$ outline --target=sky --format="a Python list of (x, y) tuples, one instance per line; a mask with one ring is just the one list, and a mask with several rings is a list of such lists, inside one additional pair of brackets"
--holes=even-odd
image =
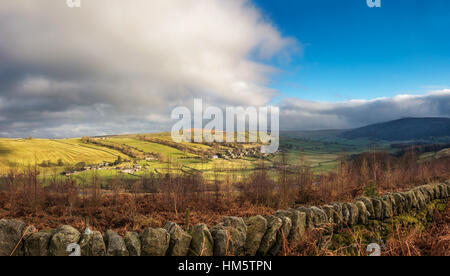
[(256, 5), (261, 8), (264, 16), (271, 19), (283, 35), (295, 36), (304, 46), (304, 54), (293, 58), (290, 65), (283, 67), (284, 72), (272, 81), (270, 86), (282, 92), (283, 96), (300, 97), (307, 100), (328, 101), (343, 101), (353, 99), (371, 99), (379, 97), (392, 97), (399, 94), (422, 94), (432, 89), (450, 88), (450, 2), (445, 0), (382, 0), (380, 8), (368, 8), (365, 0), (348, 0), (344, 1), (328, 0), (305, 1), (287, 0), (282, 1), (256, 0)]
[(280, 106), (280, 125), (282, 129), (300, 129), (304, 130), (350, 128), (406, 117), (450, 117), (450, 3), (445, 0), (381, 0), (382, 8), (369, 8), (364, 0), (280, 0), (132, 0), (81, 0), (81, 8), (68, 8), (65, 0), (16, 0), (3, 2), (0, 6), (0, 137), (75, 137), (95, 135), (165, 131), (171, 128), (170, 112), (177, 106), (192, 106), (194, 98), (200, 98), (209, 106), (259, 106), (274, 104)]

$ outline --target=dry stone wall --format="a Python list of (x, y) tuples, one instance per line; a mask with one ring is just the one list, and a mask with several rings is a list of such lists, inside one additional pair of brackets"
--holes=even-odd
[(416, 209), (423, 209), (432, 201), (440, 199), (448, 199), (450, 195), (450, 183), (432, 184), (418, 187), (406, 192), (400, 192), (372, 198), (366, 197), (361, 197), (350, 203), (336, 203), (318, 207), (313, 206), (279, 211), (272, 216), (256, 216), (248, 218), (225, 217), (223, 222), (209, 229), (204, 223), (194, 226), (187, 232), (175, 223), (170, 222), (163, 228), (150, 228), (141, 233), (129, 232), (123, 237), (109, 229), (105, 234), (87, 229), (82, 233), (70, 226), (62, 226), (55, 230), (37, 232), (33, 226), (27, 226), (23, 221), (0, 219), (0, 256), (133, 256), (225, 256), (229, 255), (238, 256), (260, 256), (277, 255), (286, 243), (293, 244), (301, 240), (304, 236), (306, 231), (319, 227), (324, 228), (330, 227), (337, 231), (357, 225), (365, 225), (371, 220), (377, 220), (382, 221)]

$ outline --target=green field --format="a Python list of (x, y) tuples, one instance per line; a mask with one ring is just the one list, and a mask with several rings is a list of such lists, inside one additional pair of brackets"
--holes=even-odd
[[(288, 150), (286, 155), (288, 163), (292, 165), (305, 165), (311, 167), (316, 174), (324, 173), (336, 169), (339, 164), (339, 159), (344, 155), (348, 155), (357, 154), (362, 152), (371, 150), (371, 141), (367, 140), (347, 140), (334, 137), (329, 138), (320, 137), (316, 137), (312, 141), (310, 137), (306, 138), (301, 138), (295, 133), (290, 133), (286, 136), (281, 138), (281, 146)], [(389, 148), (388, 144), (378, 144), (376, 149), (385, 150)], [(280, 154), (274, 160), (280, 162), (282, 158)]]
[(128, 138), (116, 137), (112, 137), (105, 140), (114, 143), (127, 145), (138, 149), (148, 153), (157, 153), (161, 154), (166, 158), (172, 158), (174, 159), (192, 157), (196, 157), (195, 155), (183, 152), (177, 149), (167, 146), (160, 144), (142, 141), (136, 139)]
[[(62, 172), (68, 167), (83, 162), (87, 165), (94, 165), (106, 162), (113, 163), (120, 155), (123, 161), (118, 168), (112, 167), (99, 172), (99, 177), (112, 178), (122, 173), (120, 168), (138, 165), (144, 168), (126, 177), (137, 178), (141, 175), (149, 173), (164, 174), (170, 172), (176, 174), (181, 174), (202, 172), (204, 177), (208, 178), (232, 176), (239, 177), (252, 172), (261, 160), (251, 157), (245, 157), (237, 159), (205, 158), (191, 152), (204, 152), (213, 150), (212, 145), (189, 143), (181, 143), (185, 148), (175, 148), (168, 144), (171, 140), (170, 133), (159, 133), (157, 134), (125, 135), (94, 138), (106, 144), (99, 144), (79, 139), (31, 139), (0, 139), (0, 174), (5, 174), (12, 168), (25, 168), (30, 165), (37, 164), (44, 173)], [(281, 162), (283, 158), (291, 165), (306, 165), (310, 167), (317, 173), (323, 173), (336, 169), (343, 154), (349, 155), (359, 153), (370, 149), (370, 141), (364, 140), (345, 140), (336, 138), (330, 139), (321, 138), (314, 140), (297, 137), (291, 134), (281, 138), (281, 147), (287, 151), (284, 158), (280, 153), (265, 162), (266, 166), (270, 167), (277, 162)], [(124, 154), (120, 147), (131, 148), (145, 154), (151, 154), (159, 156), (150, 160), (136, 159)], [(92, 172), (80, 172), (79, 176), (91, 176)], [(221, 145), (215, 148), (222, 150), (230, 148)], [(143, 137), (150, 139), (156, 139), (156, 142), (144, 141)], [(379, 149), (386, 149), (386, 145), (379, 145)], [(251, 147), (251, 145), (243, 145), (242, 148)], [(44, 161), (48, 166), (41, 165)]]

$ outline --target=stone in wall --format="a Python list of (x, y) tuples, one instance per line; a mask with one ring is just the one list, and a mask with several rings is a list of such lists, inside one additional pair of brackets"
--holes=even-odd
[(362, 201), (366, 208), (367, 213), (368, 211), (369, 213), (368, 218), (373, 219), (375, 219), (375, 213), (373, 203), (371, 199), (372, 198), (364, 197), (360, 197), (355, 200), (357, 201)]
[(439, 186), (438, 187), (440, 194), (440, 199), (444, 199), (449, 197), (448, 196), (447, 189), (445, 184), (440, 183), (435, 185)]
[(211, 228), (211, 233), (213, 237), (214, 243), (213, 255), (216, 256), (227, 256), (231, 255), (230, 251), (230, 247), (231, 239), (229, 230), (224, 227), (222, 223)]
[(173, 222), (170, 222), (165, 225), (164, 229), (170, 234), (170, 240), (169, 247), (167, 253), (168, 256), (187, 256), (192, 238), (191, 235), (187, 234), (180, 226)]
[(447, 189), (447, 185), (443, 183), (440, 183), (436, 185), (440, 186), (439, 187), (441, 195), (441, 199), (445, 199), (449, 197), (448, 191)]
[(130, 256), (141, 256), (141, 243), (139, 235), (135, 232), (126, 232), (126, 233), (124, 237), (124, 241)]
[(324, 211), (327, 216), (327, 223), (330, 224), (334, 224), (334, 216), (335, 218), (334, 211), (335, 213), (334, 208), (328, 205), (318, 207), (323, 211)]
[(335, 212), (334, 213), (334, 223), (336, 224), (337, 228), (336, 228), (337, 230), (342, 229), (345, 223), (344, 222), (343, 207), (341, 203), (334, 203), (332, 206)]
[(322, 225), (320, 230), (316, 231), (316, 240), (318, 248), (320, 249), (329, 247), (334, 232), (333, 230), (339, 231), (343, 226), (342, 216), (337, 213), (333, 206), (325, 205), (325, 206), (318, 207), (326, 213), (328, 219), (328, 223)]
[(129, 253), (127, 249), (123, 238), (118, 234), (111, 230), (107, 230), (104, 237), (107, 249), (106, 254), (108, 256), (129, 256)]
[(413, 207), (413, 200), (409, 195), (407, 192), (401, 192), (403, 193), (399, 193), (403, 196), (404, 200), (404, 212), (409, 212)]
[(298, 207), (297, 210), (303, 213), (305, 213), (305, 216), (306, 228), (310, 229), (310, 230), (314, 228), (314, 213), (310, 208), (306, 207)]
[(436, 199), (442, 199), (441, 188), (440, 189), (439, 184), (433, 184), (433, 187), (435, 191), (436, 197)]
[(314, 219), (313, 219), (315, 228), (316, 227), (321, 227), (322, 225), (330, 223), (328, 221), (328, 219), (327, 214), (321, 209), (317, 207), (313, 206), (314, 207), (310, 207), (311, 210), (314, 214)]
[(435, 199), (440, 199), (441, 195), (440, 197), (440, 192), (439, 188), (437, 184), (430, 184), (432, 187), (434, 191)]
[(239, 256), (243, 255), (244, 251), (244, 247), (246, 239), (247, 229), (243, 219), (242, 218), (234, 217), (225, 217), (224, 220), (224, 226), (229, 229), (230, 229), (231, 239), (231, 251), (234, 256)]
[(422, 186), (421, 189), (422, 191), (426, 196), (427, 203), (429, 203), (435, 199), (434, 189), (429, 185), (424, 185), (426, 186)]
[(418, 188), (412, 189), (416, 192), (416, 196), (420, 195), (419, 194), (419, 192), (422, 196), (424, 200), (424, 205), (425, 205), (429, 203), (429, 195), (425, 189), (421, 187), (416, 187)]
[(14, 249), (16, 248), (14, 255), (17, 256), (21, 256), (24, 254), (23, 247), (23, 241), (16, 247), (23, 235), (24, 231), (26, 230), (27, 226), (24, 222), (18, 220), (12, 219), (11, 220), (1, 219), (0, 222), (0, 256), (10, 256)]
[(349, 217), (348, 218), (348, 224), (349, 226), (353, 226), (358, 224), (359, 216), (359, 210), (357, 206), (355, 204), (351, 203), (344, 203), (344, 205), (347, 208)]
[(267, 228), (266, 232), (263, 237), (259, 248), (257, 252), (257, 255), (262, 256), (266, 256), (269, 252), (270, 249), (275, 245), (277, 241), (277, 237), (280, 229), (283, 225), (283, 220), (278, 217), (272, 216), (268, 216), (266, 217), (267, 223)]
[(414, 192), (412, 191), (407, 191), (409, 192), (405, 192), (405, 194), (409, 199), (411, 203), (411, 208), (415, 208), (416, 209), (420, 208), (418, 199), (417, 198)]
[(447, 189), (447, 194), (449, 198), (450, 196), (450, 182), (447, 182), (443, 185), (445, 185)]
[(439, 186), (436, 184), (431, 184), (432, 187), (434, 191), (435, 197), (435, 199), (439, 199), (441, 198)]
[(244, 220), (247, 227), (247, 235), (244, 247), (245, 255), (250, 256), (255, 256), (261, 244), (262, 239), (266, 233), (267, 227), (267, 221), (264, 217), (260, 216), (254, 216)]
[(299, 234), (299, 238), (297, 241), (301, 239), (305, 236), (306, 228), (306, 214), (302, 212), (301, 212), (291, 209), (292, 212), (298, 212), (299, 214), (299, 215), (297, 223), (297, 228), (298, 230), (294, 233)]
[(152, 228), (147, 228), (141, 235), (141, 252), (142, 256), (165, 256), (167, 251), (169, 247), (170, 239), (170, 235), (165, 229), (161, 228), (154, 229)]
[(383, 204), (381, 198), (377, 197), (375, 198), (370, 198), (373, 208), (373, 213), (371, 217), (369, 218), (373, 219), (378, 220), (383, 220), (384, 218), (383, 208)]
[(405, 201), (403, 197), (400, 193), (395, 193), (392, 195), (395, 201), (393, 203), (395, 204), (392, 206), (396, 207), (394, 209), (394, 214), (397, 215), (401, 214), (404, 212), (404, 208), (405, 202), (403, 201)]
[(199, 224), (191, 228), (190, 232), (192, 239), (190, 246), (190, 250), (189, 255), (192, 256), (203, 256), (207, 257), (209, 256), (213, 256), (214, 244), (214, 240), (208, 228), (205, 224)]
[(82, 236), (81, 235), (81, 239), (79, 243), (81, 251), (81, 256), (105, 256), (106, 254), (106, 246), (103, 237), (101, 233), (97, 231), (91, 231), (90, 229), (86, 229)]
[(444, 199), (449, 197), (449, 190), (450, 186), (448, 186), (444, 184), (438, 184), (440, 191), (441, 195), (441, 199)]
[(342, 209), (343, 221), (344, 225), (350, 225), (350, 219), (351, 215), (350, 214), (350, 210), (348, 208), (347, 204), (343, 203), (344, 204), (341, 204)]
[(355, 202), (355, 204), (358, 209), (358, 224), (365, 225), (367, 225), (369, 216), (370, 214), (367, 210), (366, 206), (364, 202), (360, 200), (359, 200)]
[(426, 199), (420, 188), (416, 188), (411, 191), (415, 194), (418, 203), (419, 209), (422, 209), (426, 207)]
[(287, 237), (289, 242), (292, 243), (298, 242), (304, 235), (305, 234), (306, 222), (306, 214), (297, 210), (291, 209), (289, 210), (281, 210), (276, 212), (275, 216), (280, 217), (286, 217), (290, 218), (292, 225), (290, 232), (288, 237)]
[(413, 205), (414, 203), (416, 207), (414, 208), (419, 209), (423, 208), (422, 207), (422, 205), (421, 201), (424, 200), (419, 198), (417, 193), (415, 191), (411, 190), (409, 192), (413, 194), (414, 198), (414, 200)]
[(276, 241), (272, 248), (269, 251), (267, 255), (271, 256), (275, 256), (279, 254), (280, 252), (282, 253), (285, 248), (289, 246), (288, 237), (292, 227), (292, 222), (290, 218), (288, 217), (279, 217), (282, 221), (282, 227), (281, 225), (279, 232), (278, 230)]
[(388, 195), (381, 197), (380, 200), (382, 204), (382, 209), (383, 219), (392, 218), (393, 214), (393, 208), (391, 199), (392, 198)]
[(73, 243), (78, 244), (81, 235), (74, 227), (67, 225), (59, 227), (53, 235), (50, 242), (49, 251), (49, 256), (67, 256), (71, 253), (67, 251), (68, 245)]
[(211, 233), (214, 239), (214, 256), (239, 256), (243, 255), (244, 251), (244, 247), (246, 239), (247, 229), (245, 224), (242, 218), (232, 217), (225, 217), (224, 222), (215, 226), (211, 229)]
[(39, 232), (33, 233), (25, 239), (24, 250), (25, 252), (25, 256), (47, 256), (49, 255), (48, 250), (49, 248), (50, 240), (54, 232), (55, 231), (41, 231)]
[(412, 203), (408, 197), (407, 197), (406, 193), (402, 192), (399, 192), (401, 193), (397, 193), (402, 197), (403, 202), (402, 200), (403, 206), (402, 204), (403, 210), (402, 214), (403, 213), (408, 212), (412, 209)]
[(436, 185), (436, 189), (437, 189), (439, 195), (439, 199), (441, 199), (445, 198), (444, 195), (442, 187), (441, 189), (441, 184), (434, 184)]
[(446, 193), (447, 192), (446, 188), (444, 192), (443, 185), (444, 184), (436, 184), (437, 188), (439, 191), (439, 197), (440, 195), (439, 199), (442, 199), (447, 198)]

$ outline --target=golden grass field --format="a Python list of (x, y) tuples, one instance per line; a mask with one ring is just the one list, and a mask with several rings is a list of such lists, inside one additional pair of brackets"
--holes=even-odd
[(88, 164), (93, 164), (100, 163), (104, 161), (111, 162), (117, 159), (119, 155), (126, 157), (118, 151), (93, 145), (88, 145), (82, 144), (80, 139), (64, 139), (60, 140), (40, 139), (6, 139), (0, 138), (0, 173), (5, 173), (11, 168), (16, 167), (20, 168), (30, 165), (39, 164), (46, 160), (57, 164), (59, 159), (66, 165), (73, 165), (80, 162), (85, 162)]

